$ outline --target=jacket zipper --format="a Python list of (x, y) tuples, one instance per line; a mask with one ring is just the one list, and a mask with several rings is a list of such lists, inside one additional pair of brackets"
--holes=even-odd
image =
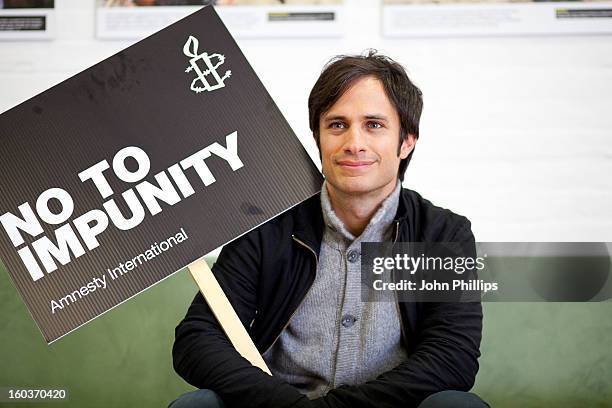
[[(398, 295), (396, 291), (393, 290), (396, 301), (396, 305), (398, 313), (401, 333), (402, 338), (406, 347), (408, 345), (407, 341), (401, 312), (401, 308), (400, 308)], [(399, 234), (399, 221), (396, 221), (395, 226), (395, 234), (393, 242), (393, 245), (395, 245), (397, 241)], [(395, 281), (395, 274), (393, 269), (392, 274), (392, 281)]]
[(289, 318), (283, 326), (279, 333), (276, 335), (274, 340), (266, 350), (262, 354), (262, 355), (269, 351), (276, 342), (282, 333), (286, 328), (297, 311), (301, 306), (305, 300), (313, 285), (316, 279), (316, 273), (318, 266), (318, 256), (316, 252), (309, 246), (302, 241), (297, 238), (292, 233), (292, 239), (299, 244), (310, 251), (314, 255), (315, 259), (315, 279), (313, 279), (307, 290), (298, 305), (292, 313)]

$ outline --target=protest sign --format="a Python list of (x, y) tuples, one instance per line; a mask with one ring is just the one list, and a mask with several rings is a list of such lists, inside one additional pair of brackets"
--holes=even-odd
[(0, 177), (0, 253), (10, 275), (47, 342), (52, 342), (211, 252), (318, 192), (323, 179), (213, 8), (208, 6), (0, 115), (0, 152), (3, 162)]

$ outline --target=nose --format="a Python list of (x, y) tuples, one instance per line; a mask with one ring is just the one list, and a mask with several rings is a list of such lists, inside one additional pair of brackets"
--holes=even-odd
[(345, 133), (345, 142), (343, 148), (345, 153), (355, 154), (356, 155), (361, 152), (365, 152), (367, 148), (367, 144), (366, 135), (359, 128), (355, 126), (351, 126)]

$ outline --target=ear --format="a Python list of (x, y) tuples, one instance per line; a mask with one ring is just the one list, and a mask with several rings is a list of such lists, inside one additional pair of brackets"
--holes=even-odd
[(407, 135), (402, 143), (400, 148), (400, 152), (399, 156), (402, 160), (408, 157), (408, 156), (412, 151), (413, 150), (417, 140), (414, 134), (407, 134)]

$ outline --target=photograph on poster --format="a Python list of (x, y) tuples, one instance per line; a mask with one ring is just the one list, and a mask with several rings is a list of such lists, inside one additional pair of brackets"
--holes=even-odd
[(54, 0), (0, 0), (0, 9), (25, 8), (54, 8)]
[(52, 35), (51, 30), (54, 24), (54, 0), (0, 0), (0, 40), (43, 39), (49, 39)]
[(170, 6), (193, 5), (240, 5), (244, 6), (251, 5), (303, 5), (308, 4), (312, 5), (321, 4), (339, 4), (341, 0), (99, 0), (107, 7), (120, 7), (143, 6)]
[(574, 1), (536, 0), (383, 0), (383, 34), (390, 37), (426, 36), (498, 35), (592, 33), (612, 33), (612, 0), (578, 0)]
[(236, 37), (333, 37), (340, 36), (340, 22), (343, 0), (97, 0), (97, 36), (102, 39), (140, 39), (172, 23), (205, 5), (214, 5), (225, 23)]

